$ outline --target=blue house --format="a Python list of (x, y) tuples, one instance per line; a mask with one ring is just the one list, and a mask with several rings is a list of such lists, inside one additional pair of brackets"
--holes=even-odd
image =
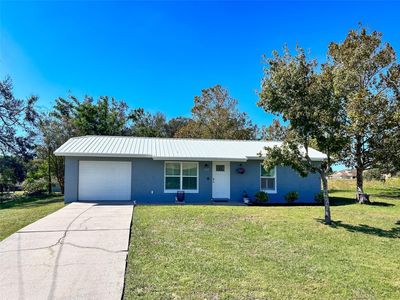
[[(267, 172), (262, 166), (263, 158), (258, 154), (263, 152), (265, 146), (279, 146), (282, 142), (190, 139), (154, 138), (106, 136), (83, 136), (70, 139), (54, 152), (56, 156), (65, 156), (65, 202), (82, 201), (130, 201), (134, 200), (138, 203), (174, 203), (178, 191), (184, 191), (186, 203), (208, 203), (212, 201), (242, 201), (244, 191), (252, 198), (257, 191), (265, 191), (269, 197), (269, 203), (285, 203), (284, 196), (291, 191), (296, 191), (299, 195), (297, 202), (312, 203), (316, 194), (321, 190), (319, 174), (311, 174), (303, 178), (289, 167), (278, 166)], [(310, 148), (309, 155), (317, 164), (326, 158), (325, 154)]]

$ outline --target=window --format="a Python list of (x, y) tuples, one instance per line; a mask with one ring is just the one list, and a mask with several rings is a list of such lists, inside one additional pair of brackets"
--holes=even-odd
[(189, 192), (198, 192), (198, 163), (194, 162), (165, 162), (165, 192), (175, 192), (178, 190), (183, 190)]
[(165, 189), (171, 190), (170, 189), (176, 190), (180, 189), (180, 163), (166, 163), (165, 168)]
[(272, 193), (276, 193), (276, 167), (275, 167), (268, 171), (265, 170), (262, 164), (260, 166), (260, 190)]
[(225, 170), (225, 165), (216, 165), (216, 171), (220, 172), (224, 172)]

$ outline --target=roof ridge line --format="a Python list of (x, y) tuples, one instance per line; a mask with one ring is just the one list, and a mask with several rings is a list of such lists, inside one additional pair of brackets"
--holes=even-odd
[(249, 140), (223, 139), (201, 138), (187, 138), (165, 137), (149, 137), (135, 136), (111, 135), (84, 135), (82, 136), (72, 137), (71, 139), (90, 137), (95, 137), (116, 138), (128, 138), (147, 139), (151, 139), (172, 140), (183, 140), (204, 141), (216, 141), (220, 142), (224, 141), (241, 142), (262, 142), (277, 143), (281, 143), (284, 141), (274, 140), (267, 140), (257, 139)]

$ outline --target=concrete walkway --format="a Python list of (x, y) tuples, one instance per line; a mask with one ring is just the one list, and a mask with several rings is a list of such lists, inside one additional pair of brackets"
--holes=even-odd
[(129, 243), (130, 227), (133, 209), (132, 205), (99, 204), (87, 203), (73, 203), (25, 227), (0, 243), (0, 299), (121, 299), (123, 290), (126, 261)]

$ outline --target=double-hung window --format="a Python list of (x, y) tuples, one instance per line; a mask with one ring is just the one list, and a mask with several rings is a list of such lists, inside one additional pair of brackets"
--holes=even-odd
[(197, 193), (198, 191), (198, 162), (165, 162), (165, 192), (175, 192), (181, 190), (188, 192)]
[(260, 168), (260, 190), (271, 193), (275, 193), (277, 192), (276, 183), (276, 167), (275, 167), (268, 171), (264, 169), (263, 165), (261, 163)]

